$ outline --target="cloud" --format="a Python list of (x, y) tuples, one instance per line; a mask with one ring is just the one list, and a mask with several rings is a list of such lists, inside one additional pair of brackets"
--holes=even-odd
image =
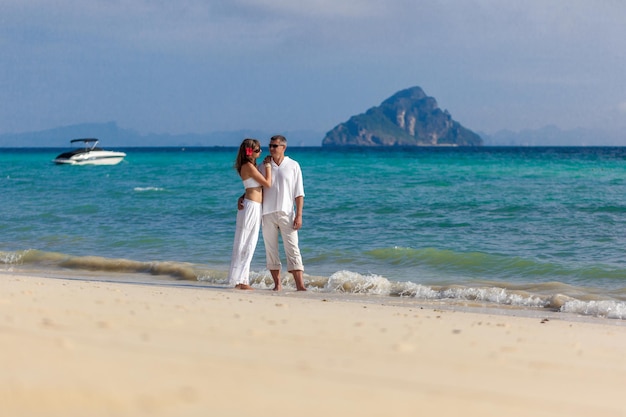
[[(448, 0), (426, 1), (402, 0), (178, 0), (0, 0), (0, 87), (5, 101), (13, 104), (0, 112), (0, 125), (13, 126), (31, 123), (33, 114), (39, 114), (44, 128), (54, 124), (101, 120), (116, 120), (127, 128), (196, 131), (218, 124), (238, 127), (241, 111), (250, 117), (248, 128), (264, 123), (292, 123), (293, 127), (329, 129), (332, 124), (375, 105), (399, 89), (418, 84), (467, 125), (484, 130), (541, 126), (550, 123), (584, 123), (612, 110), (608, 104), (622, 101), (626, 59), (622, 53), (626, 46), (626, 2), (619, 0), (588, 0), (504, 2), (500, 0)], [(279, 97), (280, 105), (258, 107), (268, 96)], [(89, 105), (95, 96), (99, 103)]]
[(323, 48), (338, 52), (361, 47), (361, 51), (396, 55), (435, 47), (453, 50), (464, 48), (499, 54), (511, 51), (522, 55), (562, 53), (562, 47), (588, 49), (612, 42), (612, 47), (623, 46), (621, 23), (626, 19), (626, 3), (604, 0), (594, 2), (571, 0), (566, 3), (535, 0), (516, 2), (485, 0), (418, 2), (407, 0), (389, 0), (384, 2), (375, 0), (233, 0), (229, 1), (181, 0), (175, 2), (148, 0), (58, 0), (52, 3), (44, 0), (3, 0), (1, 8), (3, 24), (13, 26), (12, 35), (19, 34), (16, 41), (28, 42), (36, 39), (51, 42), (93, 42), (141, 49), (184, 52), (228, 51), (232, 54), (247, 54), (256, 49), (287, 48)]
[(262, 10), (273, 13), (278, 16), (317, 18), (339, 18), (356, 19), (384, 14), (388, 8), (388, 4), (393, 2), (383, 2), (372, 0), (344, 0), (340, 1), (332, 0), (302, 0), (297, 2), (290, 0), (239, 0), (234, 2), (239, 4), (239, 8), (253, 7), (258, 10)]

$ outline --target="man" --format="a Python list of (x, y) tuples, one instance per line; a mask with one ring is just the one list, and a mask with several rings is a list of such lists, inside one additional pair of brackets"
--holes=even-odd
[(293, 276), (298, 291), (306, 291), (303, 281), (303, 265), (298, 243), (298, 231), (302, 226), (302, 217), (304, 198), (304, 190), (300, 164), (284, 154), (288, 144), (286, 138), (280, 134), (271, 138), (269, 146), (270, 156), (265, 158), (264, 165), (260, 167), (261, 174), (265, 175), (266, 166), (271, 165), (272, 173), (272, 186), (263, 188), (262, 221), (263, 238), (266, 250), (267, 267), (270, 271), (274, 282), (274, 291), (280, 291), (282, 287), (280, 279), (281, 265), (278, 241), (280, 231), (287, 260), (287, 269)]

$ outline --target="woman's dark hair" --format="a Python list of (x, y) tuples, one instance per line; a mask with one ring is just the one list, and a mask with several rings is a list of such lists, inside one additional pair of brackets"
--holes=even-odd
[(254, 153), (260, 150), (260, 142), (255, 139), (248, 138), (244, 139), (239, 148), (238, 154), (235, 162), (234, 167), (239, 174), (241, 172), (241, 168), (246, 162), (250, 162), (256, 165), (256, 158)]

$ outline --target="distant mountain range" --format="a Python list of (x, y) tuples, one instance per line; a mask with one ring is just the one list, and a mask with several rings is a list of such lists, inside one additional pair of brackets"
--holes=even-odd
[[(264, 144), (275, 132), (267, 132), (251, 130), (219, 131), (201, 134), (141, 134), (135, 131), (118, 127), (114, 121), (107, 123), (86, 123), (33, 132), (10, 134), (0, 134), (0, 147), (43, 147), (66, 148), (70, 146), (69, 141), (74, 138), (91, 137), (100, 138), (102, 147), (165, 147), (222, 146), (231, 147), (238, 146), (245, 137), (257, 138)], [(516, 132), (505, 130), (490, 134), (478, 132), (485, 146), (626, 146), (626, 132), (613, 132), (594, 129), (582, 129), (562, 130), (554, 126), (547, 126), (539, 129)], [(300, 131), (276, 132), (287, 136), (290, 146), (320, 146), (324, 133), (303, 130)]]
[(287, 138), (290, 146), (319, 146), (323, 133), (305, 130), (281, 132), (266, 132), (258, 130), (220, 131), (206, 133), (170, 134), (159, 134), (153, 133), (141, 134), (133, 130), (120, 128), (114, 121), (105, 123), (86, 123), (67, 126), (41, 131), (10, 134), (0, 134), (0, 147), (69, 147), (71, 139), (79, 138), (94, 137), (101, 140), (100, 145), (104, 147), (166, 147), (223, 146), (228, 147), (239, 146), (242, 140), (248, 137), (259, 139), (263, 143), (269, 142), (269, 138), (276, 134), (282, 134)]
[(533, 130), (523, 130), (519, 132), (504, 130), (491, 134), (481, 133), (485, 145), (490, 146), (626, 146), (626, 132), (622, 131), (612, 131), (596, 129), (590, 129), (580, 128), (568, 130), (562, 130), (555, 126), (545, 126), (545, 127)]

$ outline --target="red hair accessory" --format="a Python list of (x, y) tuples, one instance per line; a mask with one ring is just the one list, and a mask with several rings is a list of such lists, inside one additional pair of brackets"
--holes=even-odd
[(246, 156), (252, 156), (253, 152), (253, 149), (251, 148), (246, 148)]

